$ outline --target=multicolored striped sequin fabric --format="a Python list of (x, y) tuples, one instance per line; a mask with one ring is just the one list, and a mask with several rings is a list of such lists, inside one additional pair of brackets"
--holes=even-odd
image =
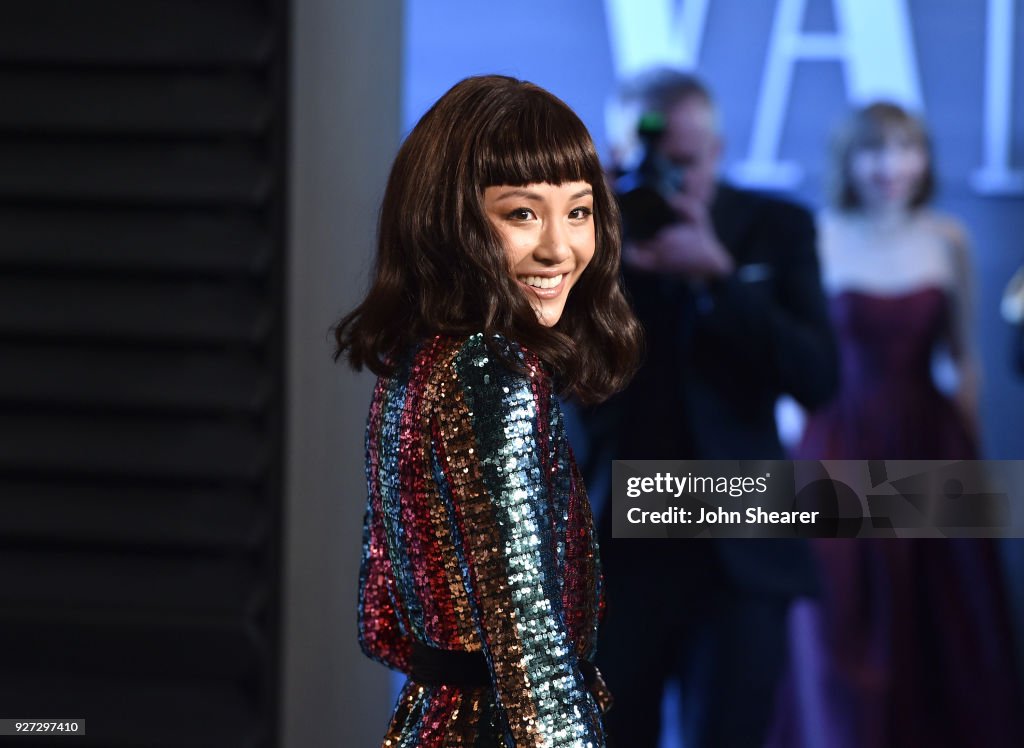
[(493, 354), (480, 334), (465, 338), (435, 337), (398, 364), (394, 375), (378, 380), (370, 410), (366, 438), (368, 494), (359, 598), (359, 634), (364, 653), (390, 667), (409, 673), (412, 641), (447, 650), (484, 651), (491, 675), (490, 688), (459, 688), (406, 682), (383, 743), (388, 748), (492, 747), (597, 748), (604, 745), (599, 709), (578, 668), (579, 658), (593, 659), (601, 597), (599, 562), (589, 505), (565, 435), (562, 414), (549, 377), (534, 354), (497, 337), (493, 339), (506, 353), (523, 364), (526, 374), (518, 373)]

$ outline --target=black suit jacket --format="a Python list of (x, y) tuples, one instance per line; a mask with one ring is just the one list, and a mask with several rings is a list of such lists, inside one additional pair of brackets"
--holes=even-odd
[[(629, 387), (606, 404), (583, 414), (592, 438), (590, 454), (605, 459), (784, 459), (775, 424), (775, 402), (785, 392), (810, 409), (830, 400), (837, 387), (837, 355), (826, 303), (820, 282), (814, 223), (809, 213), (797, 205), (753, 192), (720, 185), (710, 213), (715, 231), (734, 259), (737, 271), (733, 276), (700, 287), (683, 278), (623, 270), (625, 286), (646, 334), (646, 361)], [(817, 584), (806, 542), (774, 540), (623, 541), (610, 539), (610, 511), (602, 519), (602, 554), (610, 571), (635, 564), (670, 563), (677, 543), (711, 543), (729, 579), (738, 585), (784, 595), (813, 594)]]

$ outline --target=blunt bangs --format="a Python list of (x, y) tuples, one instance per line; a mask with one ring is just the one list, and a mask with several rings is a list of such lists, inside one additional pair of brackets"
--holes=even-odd
[(526, 88), (518, 91), (518, 95), (503, 116), (494, 117), (479, 135), (475, 162), (477, 183), (481, 188), (505, 184), (518, 186), (534, 183), (562, 184), (569, 182), (593, 182), (601, 176), (600, 162), (588, 132), (582, 122), (560, 99), (543, 90)]
[(886, 103), (877, 103), (859, 113), (852, 125), (847, 148), (851, 152), (858, 150), (879, 148), (894, 133), (901, 133), (927, 150), (928, 139), (921, 125), (908, 113), (898, 106)]

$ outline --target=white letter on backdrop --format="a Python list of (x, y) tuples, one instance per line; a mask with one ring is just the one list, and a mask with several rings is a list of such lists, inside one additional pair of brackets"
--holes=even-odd
[(838, 60), (842, 64), (849, 100), (856, 105), (879, 97), (894, 100), (920, 113), (922, 104), (911, 29), (905, 0), (834, 0), (837, 33), (807, 33), (800, 30), (808, 0), (778, 0), (747, 159), (737, 165), (733, 175), (738, 181), (752, 185), (782, 188), (794, 187), (803, 176), (799, 164), (777, 160), (790, 92), (794, 65), (801, 60)]
[(1012, 170), (1010, 162), (1011, 132), (1011, 121), (1013, 43), (1015, 26), (1014, 9), (1014, 0), (989, 0), (986, 43), (985, 94), (983, 134), (984, 165), (972, 175), (971, 184), (976, 191), (983, 194), (1024, 194), (1024, 172)]
[(621, 79), (653, 66), (669, 66), (689, 70), (696, 67), (704, 30), (709, 0), (685, 0), (680, 10), (678, 0), (605, 0), (606, 18), (616, 76)]

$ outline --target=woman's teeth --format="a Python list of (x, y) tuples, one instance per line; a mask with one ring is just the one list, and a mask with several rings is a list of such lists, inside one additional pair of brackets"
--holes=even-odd
[(553, 288), (559, 285), (564, 275), (559, 275), (552, 277), (528, 276), (521, 276), (519, 280), (527, 285), (543, 289)]

